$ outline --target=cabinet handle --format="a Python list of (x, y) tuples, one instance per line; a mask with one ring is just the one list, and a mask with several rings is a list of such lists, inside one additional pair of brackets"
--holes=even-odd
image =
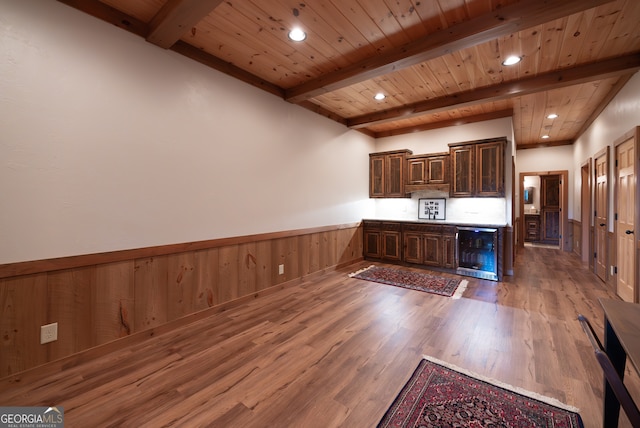
[(600, 223), (600, 226), (603, 227), (607, 224), (604, 223)]
[(629, 235), (634, 233), (634, 231), (632, 230), (627, 230), (626, 229), (625, 234)]

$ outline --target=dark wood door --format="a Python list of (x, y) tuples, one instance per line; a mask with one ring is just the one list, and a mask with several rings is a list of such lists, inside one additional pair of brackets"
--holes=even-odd
[(452, 183), (451, 196), (465, 197), (472, 196), (475, 191), (473, 171), (474, 171), (475, 153), (475, 145), (467, 145), (465, 146), (461, 146), (451, 147), (452, 179)]
[(422, 234), (415, 232), (404, 232), (404, 261), (410, 263), (414, 263), (421, 264), (423, 260), (422, 255)]
[(428, 182), (433, 184), (437, 184), (448, 183), (448, 171), (449, 155), (444, 156), (440, 156), (432, 157), (427, 158), (427, 166), (426, 170), (428, 175)]
[(370, 230), (364, 229), (364, 253), (365, 257), (377, 258), (381, 258), (381, 235), (379, 230)]
[(369, 196), (373, 198), (374, 197), (383, 197), (385, 194), (385, 183), (384, 179), (385, 161), (385, 157), (381, 155), (372, 156), (370, 158), (370, 187)]
[(426, 162), (425, 158), (416, 158), (408, 160), (408, 184), (424, 184), (426, 176)]
[(440, 266), (442, 265), (442, 253), (443, 247), (442, 240), (442, 236), (438, 234), (423, 234), (424, 252), (424, 260), (423, 262), (425, 265)]
[(480, 196), (504, 196), (504, 182), (503, 171), (504, 167), (503, 146), (503, 142), (492, 142), (477, 145), (477, 155), (478, 159), (476, 163), (477, 173), (477, 194)]
[(383, 258), (388, 260), (399, 261), (401, 260), (401, 233), (394, 231), (382, 231), (382, 242)]
[(404, 180), (405, 154), (392, 154), (387, 156), (386, 163), (386, 175), (385, 179), (386, 195), (388, 197), (405, 197), (404, 188)]
[(443, 249), (443, 255), (442, 266), (445, 268), (456, 268), (455, 263), (455, 235), (445, 235), (442, 237)]
[(561, 237), (560, 194), (560, 175), (549, 175), (541, 177), (541, 240), (546, 243), (554, 245), (558, 245)]

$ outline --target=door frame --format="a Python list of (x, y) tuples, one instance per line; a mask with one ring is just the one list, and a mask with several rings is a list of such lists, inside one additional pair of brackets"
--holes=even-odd
[[(617, 216), (618, 202), (618, 180), (617, 147), (631, 138), (634, 138), (634, 152), (635, 156), (634, 163), (634, 172), (636, 180), (635, 202), (634, 217), (635, 239), (636, 243), (635, 248), (635, 257), (634, 257), (636, 269), (634, 281), (634, 294), (633, 299), (635, 303), (640, 303), (640, 237), (638, 231), (638, 225), (640, 225), (640, 188), (638, 181), (638, 174), (640, 170), (640, 127), (635, 127), (614, 141), (613, 147), (614, 167), (613, 193), (614, 221), (614, 228), (613, 232), (616, 250), (618, 244), (617, 240), (618, 226)], [(618, 278), (616, 274), (614, 287), (617, 292)], [(618, 255), (616, 251), (616, 267), (618, 263)]]
[[(612, 163), (610, 150), (610, 146), (607, 146), (593, 155), (593, 160), (592, 177), (594, 190), (593, 195), (592, 213), (593, 219), (593, 239), (592, 244), (593, 272), (606, 284), (611, 285), (609, 281), (610, 277), (610, 267), (613, 260), (610, 256), (609, 251), (610, 245), (609, 228), (609, 224), (611, 220), (610, 212), (611, 208), (610, 203), (612, 189), (611, 180), (611, 175)], [(604, 249), (606, 266), (604, 270), (604, 278), (598, 274), (598, 265), (595, 254), (598, 252), (598, 232), (597, 228), (600, 227), (596, 219), (596, 213), (598, 205), (597, 172), (597, 163), (598, 159), (604, 157), (606, 162), (606, 193), (604, 202), (605, 206), (604, 212), (606, 219), (604, 243)]]
[(593, 159), (589, 158), (581, 167), (581, 240), (580, 244), (581, 258), (582, 262), (589, 263), (590, 267), (593, 263), (593, 258), (589, 255), (593, 253), (591, 230), (593, 216), (592, 215), (593, 194), (592, 179)]
[[(519, 177), (519, 211), (521, 219), (524, 218), (524, 176), (531, 176), (559, 175), (561, 180), (560, 191), (560, 232), (561, 238), (559, 242), (560, 249), (564, 251), (571, 251), (571, 244), (569, 231), (568, 208), (568, 170), (560, 170), (558, 171), (546, 171), (524, 172), (520, 172)], [(521, 220), (519, 225), (519, 236), (523, 238), (519, 240), (519, 247), (524, 248), (525, 222)]]

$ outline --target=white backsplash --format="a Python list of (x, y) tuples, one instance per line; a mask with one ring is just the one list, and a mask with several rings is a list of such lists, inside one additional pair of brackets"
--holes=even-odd
[(418, 200), (424, 198), (446, 198), (446, 217), (443, 223), (464, 223), (481, 224), (502, 225), (507, 224), (506, 217), (506, 198), (450, 198), (447, 192), (414, 192), (411, 199), (401, 198), (376, 199), (376, 219), (401, 220), (418, 220)]

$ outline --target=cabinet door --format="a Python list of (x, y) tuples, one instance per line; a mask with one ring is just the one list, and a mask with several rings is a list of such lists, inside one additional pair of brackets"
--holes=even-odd
[(388, 260), (401, 261), (401, 233), (396, 231), (382, 231), (382, 244), (383, 258)]
[(386, 196), (391, 197), (405, 197), (404, 188), (404, 180), (405, 154), (391, 154), (386, 156), (386, 171), (385, 184)]
[(426, 177), (426, 161), (423, 157), (422, 159), (409, 159), (407, 163), (408, 165), (408, 184), (424, 184)]
[(424, 234), (423, 237), (424, 254), (423, 259), (423, 264), (427, 265), (438, 266), (442, 266), (442, 236), (438, 234)]
[(504, 196), (504, 177), (503, 170), (504, 168), (503, 141), (484, 143), (477, 145), (477, 161), (476, 165), (478, 182), (477, 183), (477, 196)]
[(384, 178), (385, 160), (385, 156), (370, 156), (370, 188), (369, 197), (383, 197), (385, 193), (385, 182)]
[(455, 236), (449, 235), (445, 235), (442, 237), (443, 249), (443, 258), (442, 265), (444, 268), (448, 268), (452, 269), (456, 268), (455, 263)]
[(381, 250), (381, 234), (379, 230), (368, 230), (364, 229), (364, 256), (372, 258), (381, 258), (382, 253)]
[(422, 255), (422, 236), (420, 233), (408, 232), (404, 232), (404, 261), (409, 263), (413, 263), (422, 264), (423, 260)]
[(427, 158), (427, 162), (426, 169), (428, 176), (427, 182), (434, 184), (441, 184), (448, 183), (448, 166), (449, 160), (448, 156), (440, 156), (436, 157)]
[(457, 196), (468, 197), (473, 195), (475, 191), (474, 185), (473, 174), (475, 159), (475, 145), (467, 145), (465, 146), (457, 146), (451, 147), (452, 179), (451, 196)]

